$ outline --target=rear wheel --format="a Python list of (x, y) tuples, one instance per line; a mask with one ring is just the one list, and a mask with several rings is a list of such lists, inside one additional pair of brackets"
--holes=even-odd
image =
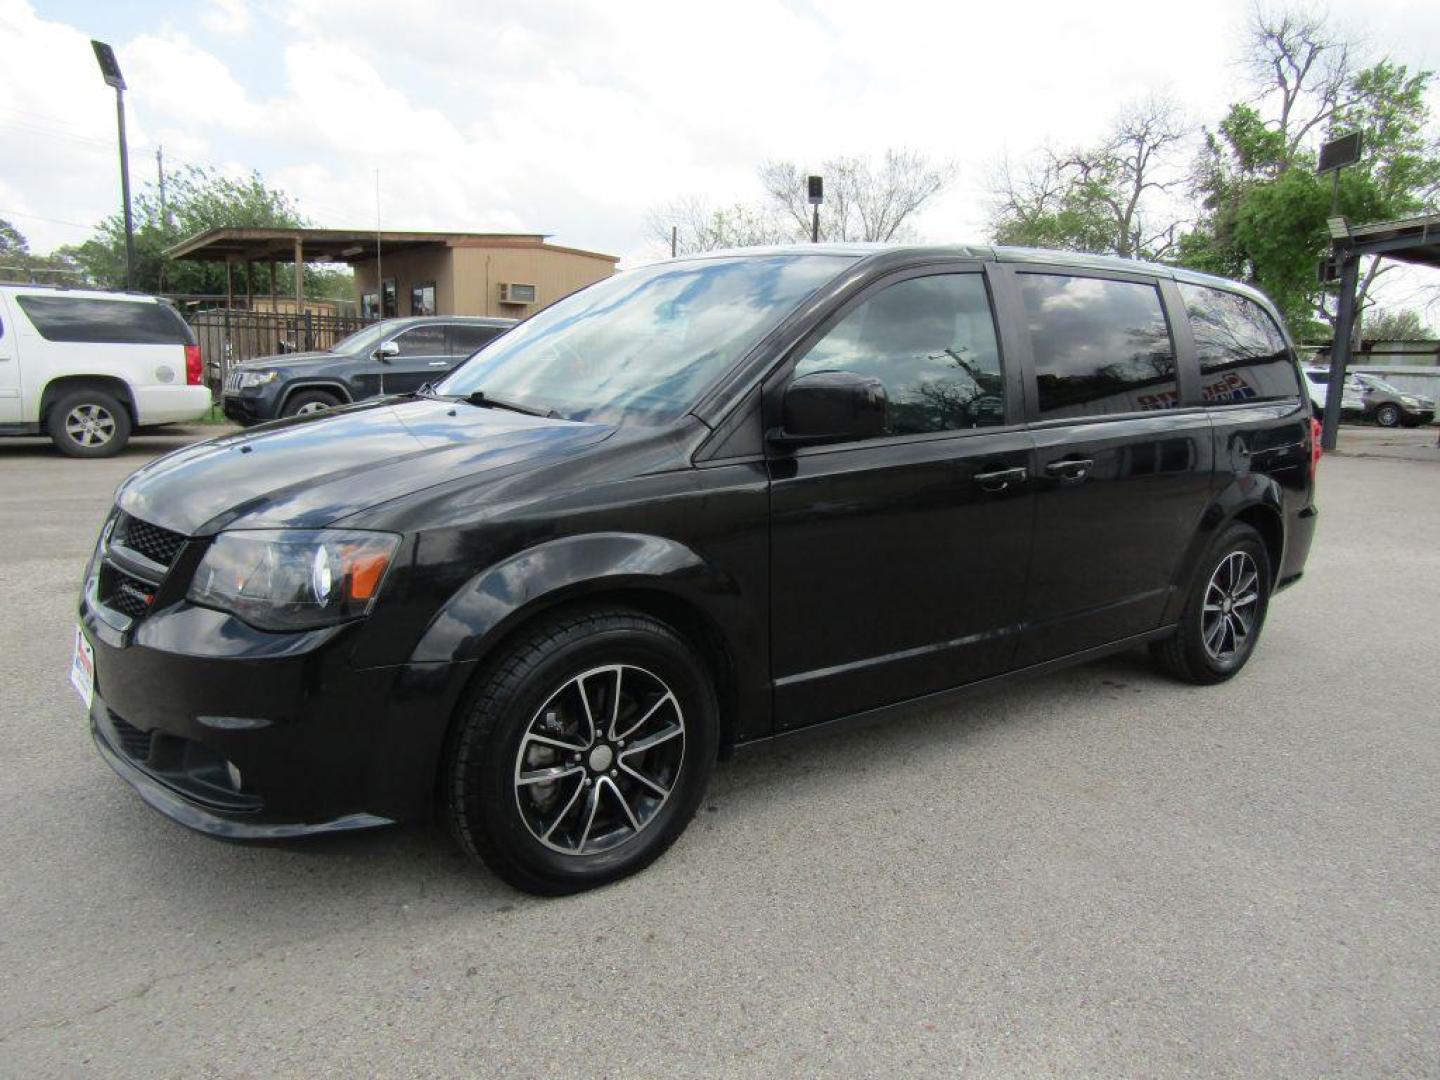
[(131, 421), (128, 411), (113, 395), (99, 390), (81, 389), (64, 394), (51, 405), (47, 419), (47, 431), (57, 449), (69, 457), (100, 458), (116, 455), (126, 444), (131, 432)]
[(341, 402), (337, 396), (327, 391), (314, 390), (297, 392), (288, 399), (281, 413), (281, 417), (291, 417), (299, 415), (309, 415), (324, 412), (337, 407)]
[(1191, 589), (1175, 635), (1152, 646), (1152, 655), (1163, 668), (1184, 681), (1210, 685), (1229, 679), (1245, 665), (1257, 644), (1267, 610), (1272, 578), (1266, 546), (1255, 528), (1236, 522), (1218, 536), (1203, 559)]
[(635, 873), (660, 856), (684, 830), (703, 795), (715, 761), (718, 739), (715, 696), (706, 668), (674, 630), (649, 615), (621, 609), (571, 611), (543, 621), (497, 657), (456, 724), (442, 778), (446, 818), (461, 847), (515, 887), (547, 896), (578, 892)]
[(1399, 426), (1402, 416), (1400, 408), (1391, 402), (1378, 407), (1376, 414), (1376, 421), (1381, 427), (1392, 428)]

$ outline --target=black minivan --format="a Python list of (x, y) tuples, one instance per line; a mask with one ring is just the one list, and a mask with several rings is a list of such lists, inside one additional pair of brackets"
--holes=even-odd
[(889, 248), (819, 245), (716, 253), (628, 271), (574, 294), (509, 331), (432, 389), (365, 402), (188, 447), (144, 467), (121, 487), (85, 577), (72, 670), (103, 758), (152, 805), (181, 823), (222, 838), (284, 837), (382, 825), (439, 810), (462, 847), (519, 888), (556, 895), (636, 872), (663, 852), (692, 818), (718, 757), (1144, 644), (1178, 678), (1209, 684), (1232, 677), (1253, 653), (1273, 592), (1300, 578), (1312, 539), (1318, 440), (1292, 346), (1266, 298), (1234, 282), (1131, 261), (988, 247)]

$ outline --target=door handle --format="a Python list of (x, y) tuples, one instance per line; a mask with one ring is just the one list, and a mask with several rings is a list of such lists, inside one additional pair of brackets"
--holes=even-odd
[(1005, 490), (1013, 483), (1020, 483), (1026, 480), (1028, 476), (1028, 471), (1023, 465), (974, 474), (973, 481), (983, 490), (989, 492), (1000, 492)]
[(1048, 463), (1044, 468), (1047, 475), (1064, 480), (1080, 480), (1085, 478), (1094, 464), (1093, 459), (1087, 459), (1067, 458)]

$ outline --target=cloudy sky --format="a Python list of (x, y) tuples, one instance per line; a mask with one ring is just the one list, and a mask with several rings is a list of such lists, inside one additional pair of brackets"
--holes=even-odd
[[(1248, 8), (1247, 0), (1215, 0), (1199, 5), (1144, 2), (986, 3), (829, 0), (598, 0), (594, 2), (437, 0), (200, 0), (190, 3), (0, 0), (0, 213), (23, 229), (39, 252), (79, 239), (118, 202), (112, 93), (102, 84), (88, 44), (93, 36), (114, 44), (128, 83), (132, 176), (153, 179), (157, 145), (172, 166), (192, 162), (239, 170), (253, 167), (295, 196), (303, 212), (324, 227), (375, 227), (377, 168), (380, 218), (390, 228), (543, 231), (562, 243), (620, 254), (632, 263), (647, 256), (646, 211), (684, 193), (722, 204), (756, 197), (755, 164), (779, 156), (811, 167), (828, 156), (909, 147), (958, 164), (957, 181), (917, 224), (927, 240), (984, 239), (986, 177), (1001, 157), (1093, 138), (1125, 101), (1158, 89), (1178, 97), (1195, 125), (1213, 122), (1241, 89), (1235, 56)], [(1440, 68), (1440, 3), (1429, 0), (1371, 0), (1357, 29), (1375, 49), (1414, 65)]]

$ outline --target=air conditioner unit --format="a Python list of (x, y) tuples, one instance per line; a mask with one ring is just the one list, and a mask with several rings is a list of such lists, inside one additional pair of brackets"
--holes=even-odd
[(500, 283), (500, 300), (505, 303), (520, 304), (526, 305), (535, 303), (537, 294), (537, 287), (532, 284)]

